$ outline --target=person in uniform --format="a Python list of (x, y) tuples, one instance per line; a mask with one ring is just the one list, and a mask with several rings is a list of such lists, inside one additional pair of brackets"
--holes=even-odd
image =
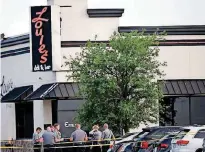
[[(70, 141), (73, 141), (74, 142), (74, 146), (82, 146), (84, 143), (84, 141), (87, 141), (87, 135), (85, 131), (81, 130), (81, 126), (80, 124), (76, 124), (76, 130), (71, 134)], [(77, 152), (84, 152), (85, 148), (80, 147), (78, 148), (74, 148), (74, 151)]]
[(101, 150), (101, 149), (100, 145), (99, 144), (100, 144), (102, 134), (100, 130), (99, 132), (99, 126), (98, 125), (94, 125), (93, 127), (92, 134), (92, 138), (91, 139), (93, 142), (92, 141), (93, 145), (95, 145), (99, 145), (100, 146), (94, 146), (92, 148), (92, 150), (94, 152), (100, 152)]
[(60, 130), (60, 124), (56, 123), (55, 125), (54, 123), (54, 132), (53, 130), (55, 137), (55, 142), (57, 143), (65, 140), (64, 139), (64, 138), (61, 137), (61, 134), (59, 130)]
[[(36, 131), (37, 132), (33, 133), (33, 138), (32, 138), (34, 146), (34, 152), (40, 152), (40, 147), (40, 143), (43, 142), (42, 138), (40, 133), (41, 133), (42, 130), (39, 126), (38, 128), (37, 126)], [(39, 148), (39, 149), (35, 149), (35, 148)]]
[(108, 148), (109, 150), (109, 145), (106, 144), (110, 144), (111, 139), (112, 140), (116, 140), (115, 139), (113, 132), (108, 128), (108, 124), (106, 122), (103, 127), (104, 129), (104, 131), (102, 132), (102, 136), (103, 144), (104, 142), (105, 146), (103, 146), (102, 150), (103, 148), (103, 152), (107, 152)]
[(48, 126), (46, 131), (43, 133), (42, 138), (43, 136), (44, 146), (44, 152), (53, 152), (54, 150), (52, 147), (54, 146), (54, 142), (55, 136), (53, 132), (52, 133), (51, 128), (52, 127)]
[(89, 137), (92, 137), (93, 135), (94, 130), (94, 126), (93, 126), (91, 131), (89, 133)]

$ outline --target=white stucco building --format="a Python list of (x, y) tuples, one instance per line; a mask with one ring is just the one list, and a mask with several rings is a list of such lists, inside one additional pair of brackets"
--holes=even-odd
[[(109, 37), (114, 31), (125, 32), (129, 32), (136, 29), (141, 30), (145, 28), (147, 33), (154, 33), (158, 27), (160, 31), (166, 30), (168, 35), (165, 41), (160, 43), (160, 53), (159, 60), (166, 61), (168, 66), (164, 68), (165, 74), (166, 86), (163, 88), (167, 103), (173, 103), (173, 110), (177, 110), (177, 113), (170, 124), (175, 125), (182, 125), (198, 123), (199, 124), (205, 124), (204, 112), (205, 104), (205, 97), (202, 96), (205, 94), (205, 72), (204, 68), (205, 64), (205, 25), (179, 25), (175, 26), (171, 25), (163, 26), (161, 24), (153, 26), (148, 25), (144, 26), (120, 26), (120, 18), (124, 12), (124, 8), (106, 9), (101, 9), (87, 8), (87, 0), (49, 0), (48, 6), (34, 7), (31, 14), (31, 19), (35, 19), (35, 13), (41, 11), (46, 7), (47, 11), (41, 16), (48, 20), (36, 25), (38, 21), (30, 23), (32, 28), (31, 35), (27, 34), (11, 37), (1, 41), (1, 76), (2, 80), (1, 85), (1, 139), (18, 138), (30, 138), (35, 127), (41, 127), (58, 122), (62, 125), (62, 133), (67, 137), (72, 130), (73, 118), (80, 104), (85, 101), (75, 96), (78, 87), (75, 83), (67, 82), (63, 56), (75, 55), (75, 53), (80, 51), (80, 46), (86, 43), (87, 40), (94, 40), (96, 34), (98, 37), (98, 41), (108, 41)], [(43, 53), (39, 54), (39, 49), (45, 42), (48, 53), (45, 63), (41, 58)], [(42, 70), (38, 63), (44, 65), (51, 66), (48, 71)], [(41, 44), (41, 35), (44, 35), (44, 43)], [(43, 34), (39, 34), (41, 29), (43, 29)]]

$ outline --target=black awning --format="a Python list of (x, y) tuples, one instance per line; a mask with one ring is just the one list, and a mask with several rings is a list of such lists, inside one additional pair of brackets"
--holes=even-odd
[(2, 103), (5, 102), (13, 102), (24, 101), (27, 96), (33, 92), (33, 86), (31, 85), (29, 86), (27, 86), (17, 87), (10, 91), (9, 93), (2, 97), (1, 101)]
[(47, 84), (43, 85), (27, 97), (26, 100), (43, 100), (48, 99), (52, 100), (52, 99), (56, 100), (61, 99), (82, 99), (82, 98), (79, 94), (79, 84), (77, 83), (54, 83), (50, 84)]
[(205, 79), (201, 80), (197, 79), (199, 80), (165, 80), (163, 84), (162, 82), (161, 88), (162, 87), (163, 94), (166, 96), (173, 96), (171, 95), (178, 96), (183, 96), (196, 95), (194, 96), (201, 95), (199, 96), (204, 95), (205, 97)]

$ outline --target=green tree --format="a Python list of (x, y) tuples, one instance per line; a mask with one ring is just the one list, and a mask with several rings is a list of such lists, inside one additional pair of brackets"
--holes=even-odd
[(69, 80), (71, 78), (81, 84), (81, 93), (86, 97), (86, 101), (82, 108), (80, 109), (76, 120), (89, 129), (91, 129), (92, 124), (98, 124), (109, 123), (111, 128), (116, 131), (119, 131), (119, 128), (123, 128), (126, 132), (131, 128), (138, 127), (141, 122), (151, 122), (153, 123), (158, 121), (159, 107), (158, 102), (161, 97), (161, 92), (158, 86), (157, 79), (163, 76), (163, 71), (160, 70), (160, 67), (166, 65), (157, 60), (159, 49), (158, 47), (159, 41), (164, 36), (155, 34), (151, 35), (144, 35), (144, 33), (134, 32), (120, 34), (115, 32), (109, 40), (108, 44), (88, 41), (86, 45), (82, 48), (82, 52), (77, 55), (66, 60), (66, 65), (68, 65), (69, 70), (72, 74), (67, 76)]

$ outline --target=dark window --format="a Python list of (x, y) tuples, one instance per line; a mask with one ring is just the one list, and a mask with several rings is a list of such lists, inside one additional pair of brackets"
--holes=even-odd
[(205, 124), (205, 116), (204, 118), (205, 112), (205, 97), (164, 97), (162, 102), (161, 100), (162, 109), (164, 110), (160, 111), (160, 125), (163, 126), (169, 125), (182, 126), (191, 125), (196, 124), (201, 125)]
[(194, 138), (205, 138), (205, 129), (201, 130), (199, 130), (195, 136)]
[(57, 114), (58, 102), (59, 101), (55, 100), (53, 101), (52, 102), (52, 122), (53, 124), (58, 122), (57, 118)]
[(180, 131), (179, 128), (162, 128), (164, 129), (160, 128), (162, 129), (157, 129), (154, 131), (149, 133), (145, 138), (145, 139), (149, 139), (147, 140), (152, 139), (160, 139), (167, 135), (172, 134), (178, 134), (176, 133)]
[(205, 123), (205, 109), (204, 111), (205, 107), (205, 97), (191, 97), (190, 100), (191, 98), (191, 103), (190, 108), (191, 106), (190, 110), (191, 109), (190, 113), (191, 119), (191, 124), (194, 125), (192, 124), (204, 125)]
[(16, 114), (16, 137), (17, 139), (22, 138), (32, 138), (33, 130), (34, 132), (33, 125), (33, 102), (29, 102), (31, 103), (17, 103), (15, 104)]
[(189, 114), (190, 108), (189, 97), (179, 97), (175, 99), (174, 106), (175, 115), (174, 120), (174, 124), (177, 126), (182, 126), (189, 125), (190, 123), (190, 112)]
[(187, 129), (180, 131), (175, 137), (175, 139), (181, 139), (191, 130), (188, 129)]

